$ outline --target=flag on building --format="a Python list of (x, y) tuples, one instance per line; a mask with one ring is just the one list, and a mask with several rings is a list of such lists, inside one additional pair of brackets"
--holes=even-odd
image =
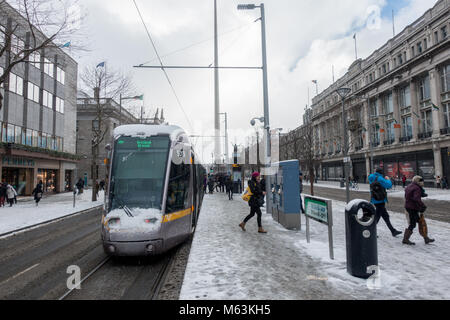
[(439, 109), (440, 108), (433, 103), (431, 103), (433, 108), (438, 111)]
[(313, 80), (311, 81), (315, 84), (317, 84), (317, 80)]
[(401, 124), (396, 123), (395, 125), (394, 123), (394, 129), (401, 129)]
[(71, 41), (68, 42), (61, 46), (61, 48), (67, 48), (71, 46)]
[(96, 67), (97, 68), (101, 67), (105, 67), (105, 62), (103, 62), (99, 63)]

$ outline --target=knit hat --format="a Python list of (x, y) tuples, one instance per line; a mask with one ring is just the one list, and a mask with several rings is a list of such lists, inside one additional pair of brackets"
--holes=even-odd
[(375, 171), (376, 173), (383, 174), (383, 169), (381, 168), (377, 168)]
[(260, 174), (259, 172), (255, 172), (252, 174), (252, 178), (256, 178), (261, 175)]
[(420, 176), (415, 176), (412, 180), (414, 183), (419, 184), (421, 182), (423, 182), (423, 178)]

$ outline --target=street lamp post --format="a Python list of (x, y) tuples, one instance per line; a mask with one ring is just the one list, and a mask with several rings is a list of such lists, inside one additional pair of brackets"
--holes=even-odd
[[(269, 174), (269, 169), (271, 165), (271, 161), (270, 126), (269, 112), (268, 89), (268, 80), (267, 65), (266, 42), (265, 17), (265, 12), (264, 5), (262, 2), (259, 6), (252, 4), (242, 4), (238, 5), (237, 10), (252, 10), (256, 8), (260, 8), (261, 12), (261, 26), (262, 48), (262, 60), (263, 82), (264, 109), (264, 122), (266, 145), (266, 158), (265, 164), (267, 171), (266, 173)], [(266, 179), (266, 189), (267, 193), (271, 193), (270, 187), (270, 183), (269, 179)]]
[(122, 101), (125, 100), (143, 100), (144, 95), (137, 96), (131, 97), (122, 97), (122, 94), (120, 94), (119, 99), (119, 125), (122, 125)]
[(345, 108), (345, 98), (350, 94), (351, 90), (350, 88), (342, 87), (336, 90), (336, 91), (342, 99), (342, 109), (343, 127), (344, 133), (343, 137), (344, 143), (343, 147), (344, 163), (344, 172), (346, 184), (346, 202), (349, 203), (350, 201), (349, 178), (349, 167), (348, 148), (349, 140), (348, 142), (347, 121), (347, 116)]

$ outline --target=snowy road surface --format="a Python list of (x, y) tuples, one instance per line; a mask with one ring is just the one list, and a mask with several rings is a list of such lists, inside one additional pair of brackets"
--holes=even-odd
[[(247, 224), (247, 232), (242, 232), (238, 225), (249, 212), (249, 206), (236, 195), (234, 201), (228, 201), (225, 194), (206, 195), (192, 247), (181, 293), (179, 299), (234, 299), (238, 300), (255, 299), (404, 299), (450, 299), (450, 256), (450, 223), (428, 220), (429, 235), (437, 241), (431, 245), (425, 245), (416, 228), (411, 240), (416, 242), (416, 246), (411, 247), (401, 244), (402, 237), (393, 238), (382, 219), (378, 226), (378, 251), (380, 274), (380, 289), (369, 289), (366, 280), (353, 277), (346, 272), (344, 202), (333, 201), (334, 223), (334, 246), (335, 260), (329, 260), (327, 227), (311, 221), (311, 244), (306, 243), (304, 219), (302, 219), (302, 231), (292, 231), (286, 230), (272, 219), (271, 215), (263, 214), (263, 226), (269, 231), (267, 235), (257, 234), (256, 217)], [(405, 214), (391, 214), (391, 221), (396, 228), (404, 231), (406, 224)]]
[(104, 198), (104, 191), (100, 191), (98, 201), (94, 202), (91, 201), (92, 194), (92, 190), (85, 190), (85, 192), (76, 196), (76, 205), (73, 209), (73, 193), (63, 193), (49, 196), (42, 198), (37, 208), (34, 201), (19, 202), (12, 207), (6, 206), (0, 208), (0, 234), (6, 233), (12, 231), (44, 222), (69, 215), (73, 213), (89, 209), (103, 204)]

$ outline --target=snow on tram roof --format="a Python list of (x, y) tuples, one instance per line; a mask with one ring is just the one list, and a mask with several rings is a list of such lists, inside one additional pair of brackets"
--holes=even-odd
[(185, 131), (181, 128), (177, 126), (171, 125), (153, 125), (137, 124), (135, 125), (126, 125), (120, 126), (114, 129), (114, 134), (113, 134), (115, 138), (119, 136), (128, 136), (147, 137), (159, 135), (169, 135), (172, 140), (176, 138), (179, 134), (185, 134)]

